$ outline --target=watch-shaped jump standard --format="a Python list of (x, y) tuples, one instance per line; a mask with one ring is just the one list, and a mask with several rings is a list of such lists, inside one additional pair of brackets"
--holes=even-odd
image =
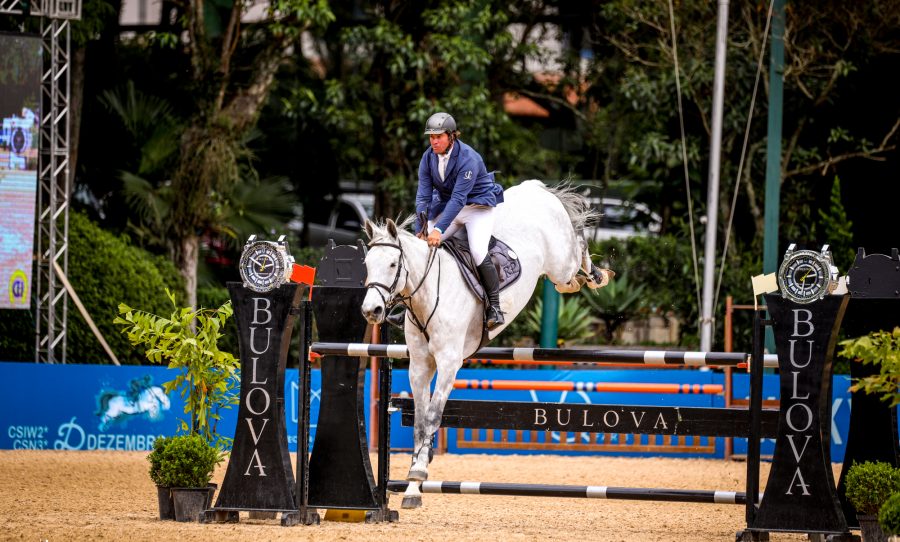
[(280, 236), (277, 242), (257, 240), (256, 235), (251, 235), (244, 247), (240, 261), (239, 268), (244, 287), (256, 292), (263, 293), (276, 289), (288, 281), (291, 276), (294, 260), (288, 251), (288, 245), (284, 235)]
[(833, 265), (831, 253), (828, 245), (824, 245), (820, 252), (809, 250), (796, 250), (796, 245), (792, 243), (787, 250), (777, 276), (779, 287), (783, 296), (797, 303), (805, 304), (814, 302), (833, 292), (838, 284), (838, 269)]

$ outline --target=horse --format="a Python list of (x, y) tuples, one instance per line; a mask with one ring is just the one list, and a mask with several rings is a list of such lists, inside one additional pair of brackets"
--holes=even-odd
[(152, 386), (148, 385), (137, 390), (133, 393), (124, 394), (118, 391), (103, 391), (98, 399), (99, 408), (95, 414), (100, 416), (100, 430), (104, 431), (117, 421), (132, 416), (143, 414), (150, 420), (158, 420), (162, 415), (162, 411), (170, 409), (170, 401), (163, 389), (159, 386)]
[[(458, 371), (465, 360), (481, 346), (484, 332), (482, 302), (469, 291), (456, 262), (446, 250), (433, 249), (406, 229), (415, 218), (410, 217), (399, 224), (390, 219), (379, 225), (367, 220), (363, 229), (370, 240), (365, 260), (368, 291), (361, 306), (362, 314), (370, 324), (381, 324), (393, 306), (404, 302), (409, 313), (405, 319), (404, 332), (410, 358), (409, 377), (414, 403), (414, 450), (407, 478), (410, 482), (402, 503), (403, 508), (421, 507), (420, 481), (427, 480), (429, 463), (433, 455), (433, 438), (439, 427), (443, 411)], [(614, 275), (612, 271), (594, 267), (582, 231), (597, 215), (572, 186), (550, 187), (537, 180), (523, 182), (505, 191), (504, 202), (496, 207), (494, 237), (510, 245), (521, 265), (521, 274), (516, 281), (500, 292), (501, 309), (507, 316), (505, 324), (490, 331), (487, 338), (495, 338), (528, 303), (541, 276), (546, 275), (560, 293), (574, 293), (586, 284), (591, 290), (605, 286)], [(436, 372), (437, 378), (434, 393), (429, 389)]]

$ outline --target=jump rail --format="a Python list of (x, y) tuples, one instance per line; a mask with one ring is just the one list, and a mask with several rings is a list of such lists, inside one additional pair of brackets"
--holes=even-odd
[[(685, 490), (662, 488), (643, 488), (596, 486), (584, 486), (544, 484), (504, 483), (463, 481), (424, 481), (420, 487), (421, 493), (441, 494), (495, 495), (514, 496), (582, 498), (657, 501), (747, 505), (746, 492), (712, 490)], [(389, 480), (388, 491), (398, 493), (406, 491), (409, 481)]]
[[(558, 349), (485, 347), (475, 352), (472, 357), (480, 359), (502, 360), (532, 362), (595, 364), (616, 363), (668, 366), (673, 365), (727, 367), (741, 366), (749, 362), (750, 354), (743, 353), (717, 352), (639, 351), (592, 349)], [(394, 359), (408, 359), (409, 355), (406, 345), (397, 345), (354, 343), (313, 342), (310, 349), (310, 358), (327, 355), (371, 357), (386, 357)], [(764, 367), (778, 367), (777, 355), (765, 356)]]

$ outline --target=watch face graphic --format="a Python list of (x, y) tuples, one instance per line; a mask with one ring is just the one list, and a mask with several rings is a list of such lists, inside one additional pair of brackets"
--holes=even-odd
[(286, 253), (278, 247), (275, 243), (266, 241), (257, 241), (248, 244), (243, 251), (240, 262), (240, 274), (246, 287), (256, 292), (268, 292), (284, 284), (287, 268)]
[(835, 285), (834, 269), (828, 257), (815, 251), (807, 250), (793, 251), (789, 250), (779, 270), (777, 277), (782, 294), (789, 299), (798, 303), (810, 303), (822, 298), (833, 290)]

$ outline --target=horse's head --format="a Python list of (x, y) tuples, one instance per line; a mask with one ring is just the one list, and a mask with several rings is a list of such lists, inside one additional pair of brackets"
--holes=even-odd
[(388, 218), (382, 227), (367, 220), (364, 228), (369, 240), (369, 248), (365, 260), (367, 272), (366, 284), (368, 291), (361, 306), (362, 315), (371, 324), (381, 323), (392, 306), (401, 296), (401, 292), (405, 289), (408, 275), (405, 265), (403, 246), (401, 241), (402, 229), (409, 221), (405, 221), (399, 225)]

